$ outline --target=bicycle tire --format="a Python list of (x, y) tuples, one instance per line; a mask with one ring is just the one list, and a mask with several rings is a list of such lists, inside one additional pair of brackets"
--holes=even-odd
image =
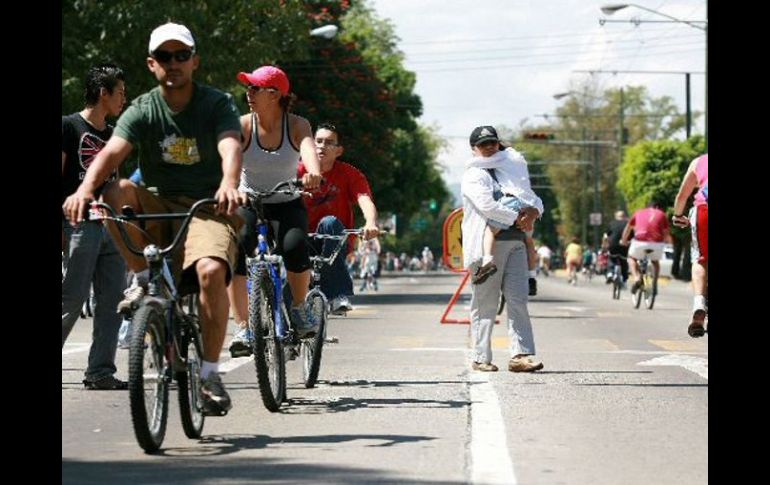
[(642, 300), (643, 293), (645, 292), (645, 287), (643, 283), (644, 281), (644, 275), (641, 276), (642, 285), (638, 288), (636, 292), (632, 294), (632, 302), (635, 309), (640, 308), (640, 304)]
[(500, 298), (497, 311), (497, 315), (501, 315), (505, 306), (506, 303), (504, 294), (501, 291), (500, 296)]
[(310, 307), (313, 314), (319, 321), (319, 327), (314, 337), (301, 340), (301, 349), (303, 365), (303, 381), (306, 388), (313, 388), (316, 384), (319, 373), (326, 333), (326, 313), (323, 298), (317, 294), (311, 297), (310, 303)]
[(183, 306), (188, 312), (189, 321), (185, 326), (180, 339), (180, 349), (182, 362), (186, 362), (186, 369), (174, 373), (178, 386), (178, 399), (183, 430), (188, 438), (195, 439), (200, 438), (205, 422), (205, 416), (203, 412), (203, 404), (200, 391), (201, 387), (200, 371), (203, 358), (202, 345), (198, 316), (198, 300), (197, 295), (189, 295), (186, 302)]
[(655, 271), (653, 266), (651, 269), (653, 275), (647, 274), (644, 276), (645, 286), (645, 293), (644, 297), (645, 305), (647, 309), (653, 309), (657, 292), (657, 282), (655, 276)]
[[(135, 436), (141, 448), (148, 454), (159, 450), (165, 436), (168, 414), (169, 379), (166, 378), (167, 366), (165, 360), (165, 341), (163, 337), (164, 319), (162, 310), (156, 305), (142, 303), (133, 316), (133, 331), (130, 344), (128, 381), (131, 415)], [(148, 402), (146, 393), (147, 377), (155, 375), (155, 382), (150, 381), (149, 390), (153, 393)], [(150, 358), (150, 362), (145, 362), (146, 357)]]
[(258, 269), (256, 277), (256, 281), (251, 284), (249, 299), (249, 316), (248, 323), (254, 336), (253, 351), (255, 365), (259, 389), (264, 406), (271, 412), (277, 412), (280, 408), (286, 389), (286, 376), (284, 350), (280, 338), (276, 333), (276, 328), (274, 318), (274, 286), (268, 272), (264, 269)]

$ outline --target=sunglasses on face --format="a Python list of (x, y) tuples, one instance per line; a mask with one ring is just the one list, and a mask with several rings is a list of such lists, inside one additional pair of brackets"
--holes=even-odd
[(273, 88), (262, 87), (254, 85), (247, 85), (247, 90), (252, 93), (255, 94), (261, 91), (266, 91), (275, 92), (277, 91)]
[(193, 51), (188, 49), (184, 49), (180, 50), (174, 51), (157, 50), (153, 52), (152, 57), (156, 60), (161, 63), (169, 63), (173, 59), (180, 63), (188, 61), (193, 55)]
[(339, 146), (339, 144), (333, 140), (329, 140), (321, 138), (316, 138), (315, 141), (316, 146), (321, 147), (327, 147), (331, 148)]

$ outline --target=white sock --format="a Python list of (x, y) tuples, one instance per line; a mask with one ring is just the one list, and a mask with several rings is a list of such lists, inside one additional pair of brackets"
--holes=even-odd
[(202, 360), (201, 371), (201, 380), (208, 378), (211, 373), (218, 373), (218, 362), (209, 362), (205, 360)]
[(538, 275), (537, 274), (536, 270), (529, 270), (529, 272), (528, 273), (530, 278), (534, 278)]
[(697, 310), (706, 310), (706, 301), (705, 296), (701, 295), (696, 295), (693, 299), (693, 313)]
[(484, 265), (494, 260), (492, 255), (484, 255), (482, 258), (482, 265)]

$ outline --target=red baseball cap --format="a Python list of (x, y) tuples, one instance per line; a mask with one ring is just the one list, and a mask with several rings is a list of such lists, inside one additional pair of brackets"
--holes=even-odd
[(273, 66), (262, 66), (250, 73), (241, 72), (237, 74), (237, 79), (244, 84), (249, 85), (253, 85), (264, 88), (273, 88), (278, 90), (284, 96), (288, 95), (290, 87), (289, 79), (283, 71), (277, 67)]

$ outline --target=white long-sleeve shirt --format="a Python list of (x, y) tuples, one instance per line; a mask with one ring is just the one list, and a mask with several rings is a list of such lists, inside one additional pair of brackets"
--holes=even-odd
[(466, 162), (466, 167), (476, 167), (484, 169), (495, 169), (495, 173), (502, 192), (513, 196), (520, 200), (523, 204), (537, 209), (541, 216), (544, 211), (542, 200), (532, 190), (526, 161), (522, 154), (510, 147), (489, 157), (474, 157)]
[[(506, 207), (499, 201), (494, 200), (493, 195), (495, 183), (491, 176), (484, 168), (495, 168), (499, 181), (502, 172), (495, 167), (482, 167), (469, 162), (463, 175), (461, 186), (461, 191), (463, 203), (462, 239), (464, 267), (468, 268), (473, 262), (479, 260), (483, 256), (482, 241), (488, 218), (511, 226), (517, 220), (519, 212)], [(519, 154), (520, 161), (516, 163), (505, 176), (510, 178), (505, 180), (514, 186), (524, 187), (531, 192), (528, 170), (523, 157)], [(537, 208), (540, 216), (543, 212), (542, 200), (535, 195), (532, 207)], [(514, 191), (523, 192), (514, 188), (510, 192), (515, 195)], [(508, 152), (505, 158), (512, 157), (512, 153)]]

